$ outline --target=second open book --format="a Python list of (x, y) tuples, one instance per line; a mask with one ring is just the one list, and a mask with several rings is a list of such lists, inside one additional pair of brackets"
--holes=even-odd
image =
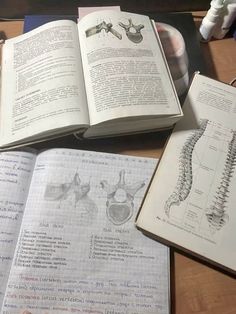
[(149, 189), (138, 217), (137, 224), (140, 228), (153, 234), (163, 241), (167, 242), (230, 271), (236, 273), (236, 232), (236, 212), (235, 208), (236, 200), (235, 190), (236, 186), (236, 176), (235, 172), (236, 162), (236, 88), (218, 81), (196, 74), (192, 83), (183, 107), (184, 117), (176, 126), (168, 142)]
[(158, 36), (150, 19), (146, 16), (109, 10), (91, 13), (80, 20), (77, 24), (72, 21), (63, 20), (49, 23), (21, 36), (8, 40), (3, 47), (2, 70), (0, 142), (0, 148), (11, 147), (68, 133), (79, 132), (84, 138), (114, 135), (160, 129), (172, 126), (182, 115), (181, 109)]

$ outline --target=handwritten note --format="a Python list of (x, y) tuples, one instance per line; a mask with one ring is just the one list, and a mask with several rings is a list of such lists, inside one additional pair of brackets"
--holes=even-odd
[(18, 236), (25, 204), (27, 196), (33, 168), (35, 160), (35, 156), (33, 154), (25, 152), (5, 152), (0, 154), (0, 249), (0, 304), (1, 304), (5, 291), (7, 281), (14, 253), (16, 243)]
[(155, 313), (165, 314), (169, 313), (168, 302), (168, 273), (169, 269), (167, 248), (143, 236), (134, 226), (135, 216), (157, 162), (157, 160), (91, 152), (59, 149), (45, 152), (37, 157), (29, 194), (13, 264), (3, 305), (3, 313), (8, 313), (9, 307), (11, 314), (35, 313), (52, 314), (68, 313), (132, 314)]

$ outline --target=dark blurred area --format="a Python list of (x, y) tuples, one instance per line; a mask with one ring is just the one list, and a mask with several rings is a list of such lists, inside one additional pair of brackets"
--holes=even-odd
[(210, 5), (210, 0), (162, 0), (140, 0), (142, 1), (134, 0), (113, 1), (105, 0), (101, 1), (95, 0), (84, 0), (80, 1), (72, 0), (4, 0), (0, 0), (0, 18), (24, 18), (24, 15), (29, 14), (70, 14), (77, 15), (77, 7), (96, 6), (104, 6), (119, 5), (123, 11), (130, 11), (138, 13), (161, 12), (174, 12), (207, 10)]

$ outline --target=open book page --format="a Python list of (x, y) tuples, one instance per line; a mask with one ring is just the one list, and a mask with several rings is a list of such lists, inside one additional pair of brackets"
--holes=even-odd
[[(186, 118), (183, 122), (185, 126), (188, 122), (188, 127), (194, 127), (199, 126), (201, 119), (207, 119), (214, 122), (219, 124), (225, 127), (235, 129), (236, 111), (236, 89), (232, 86), (207, 77), (203, 75), (196, 73), (194, 76), (189, 94), (186, 100), (184, 105), (186, 114), (191, 117), (191, 121), (187, 122)], [(181, 127), (182, 123), (177, 123)]]
[(56, 21), (44, 25), (32, 31), (15, 38), (6, 41), (3, 49), (2, 72), (1, 134), (0, 145), (17, 141), (23, 138), (55, 129), (68, 126), (74, 128), (80, 124), (84, 126), (89, 124), (87, 106), (81, 62), (77, 26), (73, 21)]
[(236, 271), (236, 242), (235, 233), (236, 213), (235, 209), (236, 199), (235, 189), (236, 183), (235, 167), (236, 161), (236, 128), (235, 124), (236, 106), (236, 88), (213, 80), (200, 75), (196, 75), (190, 88), (184, 107), (184, 117), (177, 125), (168, 143), (143, 205), (142, 209), (137, 221), (138, 226), (171, 242), (232, 270)]
[(120, 6), (101, 6), (97, 7), (78, 7), (78, 15), (79, 19), (83, 18), (85, 16), (90, 13), (99, 11), (104, 10), (115, 10), (120, 11)]
[(2, 304), (4, 295), (15, 249), (18, 237), (23, 213), (34, 165), (35, 159), (35, 155), (27, 152), (16, 152), (6, 152), (0, 154), (0, 248), (1, 246), (0, 255), (0, 307)]
[(156, 164), (157, 160), (92, 152), (57, 149), (42, 153), (38, 156), (30, 190), (14, 262), (11, 272), (3, 308), (3, 312), (11, 308), (11, 314), (22, 314), (26, 310), (33, 314), (38, 313), (58, 314), (67, 312), (94, 313), (169, 313), (168, 306), (168, 277), (169, 268), (168, 248), (143, 236), (134, 226), (134, 218)]
[(158, 41), (156, 32), (149, 18), (146, 16), (123, 12), (107, 10), (91, 13), (80, 20), (78, 24), (79, 33), (89, 109), (91, 125), (96, 124), (111, 119), (147, 115), (158, 115), (179, 114), (180, 110), (176, 94), (173, 89), (173, 83), (171, 80), (163, 52)]

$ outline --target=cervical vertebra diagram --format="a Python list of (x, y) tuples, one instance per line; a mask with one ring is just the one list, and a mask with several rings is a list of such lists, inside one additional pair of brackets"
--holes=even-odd
[(193, 134), (187, 139), (181, 151), (179, 161), (179, 175), (175, 190), (170, 196), (166, 202), (165, 207), (165, 212), (167, 216), (169, 216), (171, 205), (178, 205), (187, 198), (190, 192), (192, 185), (192, 156), (194, 148), (197, 142), (201, 137), (204, 133), (208, 123), (208, 120), (204, 119), (205, 120), (201, 120), (199, 129), (194, 130)]
[(115, 225), (119, 225), (123, 224), (131, 218), (133, 212), (134, 202), (133, 204), (134, 197), (138, 190), (144, 186), (144, 182), (138, 182), (128, 186), (125, 182), (125, 170), (121, 170), (119, 174), (119, 180), (116, 185), (111, 185), (105, 180), (101, 181), (101, 187), (105, 190), (107, 194), (106, 211), (108, 219)]
[(143, 27), (145, 26), (141, 24), (137, 25), (134, 25), (132, 21), (132, 19), (128, 19), (129, 24), (127, 25), (121, 22), (119, 22), (119, 25), (125, 30), (126, 34), (129, 39), (130, 40), (135, 43), (140, 43), (143, 39), (143, 37), (141, 33), (141, 29), (145, 28)]
[(218, 230), (228, 221), (229, 217), (225, 212), (226, 204), (228, 196), (230, 181), (233, 175), (234, 170), (236, 165), (236, 131), (232, 131), (232, 138), (228, 146), (228, 151), (225, 164), (220, 183), (217, 189), (215, 199), (209, 210), (206, 214), (210, 227), (214, 230)]

